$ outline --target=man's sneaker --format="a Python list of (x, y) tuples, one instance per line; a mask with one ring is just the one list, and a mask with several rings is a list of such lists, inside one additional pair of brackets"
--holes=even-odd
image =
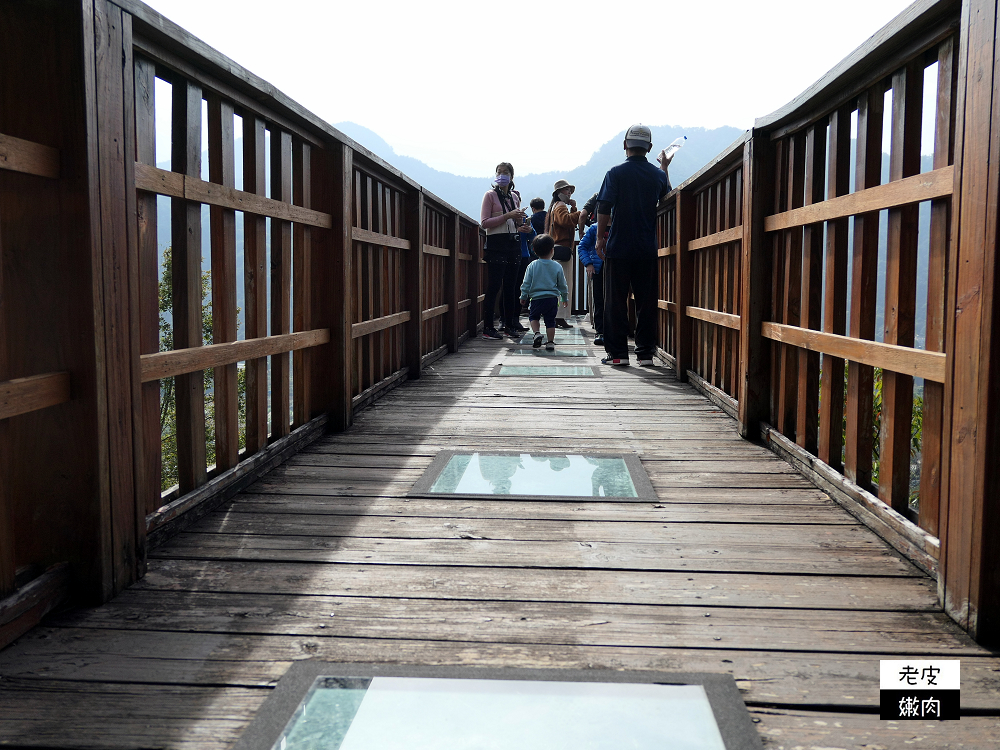
[(604, 339), (603, 334), (598, 334), (595, 338), (593, 344), (594, 342), (594, 345), (600, 346), (604, 345)]
[(548, 351), (554, 351), (555, 347), (554, 345), (554, 341), (547, 341), (545, 344), (545, 349)]
[(638, 366), (653, 366), (655, 361), (651, 358), (638, 358)]
[(533, 348), (541, 348), (543, 341), (543, 337), (541, 333), (536, 333), (534, 337), (533, 344)]
[(482, 335), (483, 340), (502, 340), (504, 336), (496, 330), (492, 328), (484, 328)]
[(610, 365), (615, 366), (629, 366), (629, 362), (628, 358), (615, 358), (608, 356), (601, 360), (602, 364)]

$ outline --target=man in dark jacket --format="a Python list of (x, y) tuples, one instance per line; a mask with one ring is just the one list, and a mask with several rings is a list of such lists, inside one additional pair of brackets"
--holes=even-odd
[(638, 364), (652, 366), (657, 343), (657, 305), (658, 263), (656, 229), (657, 204), (671, 190), (666, 163), (657, 168), (648, 162), (646, 156), (652, 147), (651, 132), (647, 126), (633, 125), (627, 130), (623, 146), (627, 156), (626, 161), (607, 172), (598, 196), (598, 227), (596, 233), (596, 251), (605, 261), (603, 272), (605, 280), (604, 339), (606, 355), (602, 363), (626, 367), (629, 363), (627, 302), (630, 288), (635, 299), (636, 318), (635, 349)]

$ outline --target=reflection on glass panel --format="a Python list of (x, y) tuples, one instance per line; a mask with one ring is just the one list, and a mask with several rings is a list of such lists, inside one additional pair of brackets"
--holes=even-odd
[[(689, 750), (726, 750), (704, 688), (700, 685), (615, 684), (532, 681), (374, 677), (367, 691), (328, 687), (317, 688), (302, 715), (275, 746), (276, 750), (451, 750), (474, 748), (478, 750), (577, 750), (581, 748), (619, 748)], [(327, 736), (310, 734), (308, 739), (298, 733), (298, 723), (328, 705), (332, 707)], [(322, 693), (362, 693), (359, 706), (353, 704), (358, 698), (321, 700)], [(314, 728), (318, 730), (324, 722), (315, 719)], [(343, 711), (343, 705), (353, 705), (353, 710)]]
[(293, 715), (284, 733), (275, 746), (276, 750), (338, 750), (364, 698), (371, 679), (319, 677)]
[[(561, 331), (556, 335), (554, 340), (556, 344), (582, 345), (588, 343), (588, 341), (579, 330), (572, 330), (570, 331)], [(530, 332), (521, 338), (519, 343), (524, 344), (532, 344), (534, 339), (534, 333)]]
[(588, 350), (584, 349), (557, 349), (550, 351), (543, 349), (512, 349), (509, 353), (515, 356), (554, 357), (585, 357), (592, 356)]
[(430, 489), (431, 493), (463, 494), (598, 497), (638, 497), (627, 465), (622, 458), (593, 457), (578, 455), (496, 455), (473, 453), (453, 456)]
[(560, 366), (554, 365), (524, 366), (513, 366), (503, 365), (500, 369), (498, 375), (503, 376), (563, 376), (596, 377), (592, 368), (585, 366)]

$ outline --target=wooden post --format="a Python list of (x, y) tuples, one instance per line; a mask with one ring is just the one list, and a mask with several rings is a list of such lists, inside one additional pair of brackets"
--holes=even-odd
[(415, 379), (420, 377), (422, 367), (421, 361), (424, 351), (422, 313), (424, 309), (424, 256), (423, 249), (424, 227), (424, 195), (418, 188), (406, 195), (406, 234), (412, 244), (406, 256), (404, 281), (406, 285), (406, 305), (411, 314), (410, 320), (406, 325), (406, 362), (409, 372), (409, 377)]
[(964, 4), (961, 29), (959, 115), (963, 123), (956, 128), (956, 188), (949, 267), (955, 271), (949, 285), (947, 347), (950, 374), (946, 383), (946, 413), (948, 460), (946, 466), (947, 494), (942, 497), (941, 550), (939, 589), (946, 612), (982, 644), (1000, 643), (1000, 546), (995, 542), (1000, 521), (1000, 470), (996, 458), (1000, 444), (1000, 340), (992, 335), (1000, 325), (996, 283), (998, 202), (1000, 181), (993, 156), (1000, 150), (1000, 119), (995, 112), (1000, 79), (996, 54), (997, 0), (970, 0)]
[(764, 219), (767, 207), (773, 204), (773, 148), (768, 133), (753, 130), (744, 148), (743, 181), (743, 261), (741, 275), (741, 315), (739, 406), (738, 419), (740, 436), (753, 440), (759, 437), (760, 424), (766, 421), (769, 409), (768, 341), (761, 336), (761, 327), (769, 308), (770, 276), (770, 255), (764, 232)]
[(94, 0), (94, 24), (97, 116), (95, 137), (98, 145), (101, 247), (95, 248), (101, 300), (97, 308), (103, 311), (103, 330), (97, 344), (105, 359), (98, 367), (104, 394), (110, 499), (106, 513), (110, 523), (102, 529), (104, 589), (107, 598), (121, 591), (137, 579), (145, 559), (145, 501), (136, 490), (136, 472), (141, 469), (141, 429), (138, 306), (138, 268), (129, 250), (136, 247), (134, 172), (135, 135), (131, 16), (104, 0)]
[(446, 301), (449, 306), (444, 322), (445, 330), (445, 339), (449, 352), (453, 353), (457, 351), (458, 347), (460, 312), (457, 305), (462, 298), (458, 285), (459, 277), (458, 268), (459, 260), (458, 256), (461, 242), (460, 218), (456, 212), (451, 221), (452, 225), (450, 249), (451, 253), (446, 262), (447, 266), (445, 283), (446, 295)]
[[(213, 206), (210, 210), (211, 244), (211, 269), (213, 344), (237, 341), (236, 254), (235, 210)], [(215, 458), (218, 469), (224, 471), (237, 465), (239, 445), (238, 422), (237, 363), (214, 368)], [(234, 113), (232, 104), (215, 95), (209, 95), (208, 100), (209, 155), (209, 177), (211, 182), (235, 189)]]
[[(8, 420), (0, 418), (0, 477), (5, 477), (4, 481), (0, 481), (0, 600), (15, 590), (16, 559), (14, 546), (15, 540), (12, 506), (13, 498), (8, 489), (10, 473), (9, 459), (11, 454), (10, 435)], [(0, 383), (10, 380), (10, 376), (6, 325), (8, 318), (4, 280), (4, 268), (3, 237), (0, 233)], [(5, 644), (0, 640), (0, 649)]]
[[(139, 269), (139, 317), (140, 355), (159, 351), (159, 304), (157, 214), (157, 197), (150, 193), (140, 193), (137, 198), (138, 259)], [(142, 384), (141, 426), (143, 437), (143, 468), (138, 479), (138, 493), (145, 500), (141, 505), (145, 516), (161, 506), (161, 475), (160, 380)], [(155, 65), (149, 61), (140, 58), (135, 61), (135, 78), (136, 162), (155, 167)]]
[[(266, 222), (265, 217), (244, 213), (244, 281), (245, 335), (248, 340), (268, 336), (267, 301), (267, 289)], [(268, 431), (268, 382), (266, 357), (245, 361), (246, 399), (246, 452), (248, 456), (258, 452), (267, 445)], [(250, 113), (243, 113), (243, 166), (244, 192), (266, 196), (266, 177), (265, 122)]]
[(354, 343), (351, 329), (354, 304), (352, 289), (353, 259), (353, 149), (345, 144), (336, 144), (331, 162), (333, 199), (331, 205), (334, 222), (330, 247), (331, 282), (328, 291), (335, 301), (331, 317), (331, 344), (333, 348), (332, 367), (326, 374), (332, 382), (332, 391), (329, 408), (331, 431), (346, 430), (353, 422), (352, 397), (352, 372), (354, 365)]
[[(940, 503), (943, 487), (942, 463), (943, 455), (944, 384), (925, 380), (922, 442), (921, 449), (922, 459), (919, 498), (919, 525), (929, 533), (938, 537), (940, 520)], [(926, 329), (925, 346), (928, 351), (945, 352), (946, 309), (948, 261), (952, 208), (950, 198), (932, 201), (930, 218)], [(940, 45), (938, 63), (937, 110), (933, 164), (935, 170), (953, 164), (955, 131), (953, 116), (958, 70), (958, 46), (953, 36)]]
[[(290, 222), (271, 218), (271, 260), (270, 265), (271, 335), (291, 333), (291, 299), (292, 231)], [(271, 356), (271, 440), (286, 436), (290, 431), (290, 370), (289, 353), (283, 353)], [(292, 144), (291, 134), (274, 128), (271, 132), (271, 199), (292, 203)]]
[[(171, 202), (172, 238), (172, 281), (174, 350), (202, 346), (201, 219), (201, 204), (174, 197)], [(196, 372), (175, 376), (176, 432), (179, 482), (182, 495), (206, 482), (206, 458), (203, 372)], [(178, 78), (172, 85), (172, 170), (197, 179), (201, 178), (201, 109), (202, 93), (199, 85)]]
[(675, 322), (675, 370), (678, 381), (685, 382), (692, 363), (692, 320), (686, 315), (686, 308), (693, 303), (693, 297), (695, 281), (693, 257), (687, 246), (695, 236), (696, 228), (696, 200), (692, 191), (678, 190), (676, 197), (676, 248), (675, 281), (676, 287), (673, 295), (676, 303)]
[[(800, 324), (803, 228), (795, 227), (783, 231), (779, 236), (779, 252), (783, 252), (783, 262), (781, 323), (794, 326)], [(791, 345), (781, 344), (779, 348), (779, 392), (776, 427), (784, 436), (794, 439), (797, 421), (796, 414), (800, 407), (800, 400), (798, 372), (798, 350)], [(787, 168), (784, 187), (784, 210), (791, 210), (802, 207), (804, 184), (805, 138), (801, 133), (787, 137)]]

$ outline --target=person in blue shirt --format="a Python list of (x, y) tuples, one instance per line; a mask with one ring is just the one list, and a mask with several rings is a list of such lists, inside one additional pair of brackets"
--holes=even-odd
[(547, 213), (545, 209), (545, 202), (541, 197), (536, 197), (530, 201), (529, 205), (533, 212), (529, 218), (531, 224), (537, 235), (543, 234), (544, 230)]
[(549, 234), (541, 234), (533, 241), (533, 251), (539, 257), (528, 265), (522, 285), (520, 297), (522, 302), (530, 300), (529, 315), (529, 324), (534, 333), (533, 348), (540, 348), (543, 340), (540, 331), (540, 318), (544, 318), (547, 336), (545, 347), (548, 351), (554, 351), (554, 336), (558, 306), (560, 299), (564, 304), (568, 297), (568, 286), (561, 264), (552, 258), (555, 241)]
[(658, 308), (657, 303), (658, 263), (656, 229), (657, 204), (671, 189), (667, 170), (669, 159), (661, 160), (659, 169), (645, 159), (653, 145), (649, 127), (638, 124), (627, 129), (623, 145), (628, 159), (607, 172), (598, 195), (598, 225), (595, 244), (596, 253), (604, 260), (605, 304), (603, 320), (606, 357), (601, 360), (606, 365), (625, 366), (629, 365), (627, 303), (630, 287), (634, 297), (636, 314), (635, 351), (639, 365), (652, 366), (657, 343)]
[(577, 248), (579, 260), (584, 265), (590, 286), (593, 291), (593, 324), (597, 335), (594, 340), (594, 344), (599, 346), (604, 345), (603, 325), (605, 301), (603, 267), (604, 260), (596, 253), (597, 223), (588, 226), (580, 241)]

